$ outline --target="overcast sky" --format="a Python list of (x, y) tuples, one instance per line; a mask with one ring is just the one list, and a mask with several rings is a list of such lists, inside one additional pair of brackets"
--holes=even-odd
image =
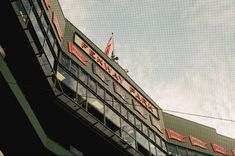
[[(112, 31), (114, 34), (115, 50), (116, 54), (119, 58), (119, 64), (124, 68), (128, 69), (130, 77), (162, 108), (166, 110), (171, 110), (209, 116), (235, 120), (235, 0), (173, 0), (100, 0), (59, 0), (65, 15), (70, 21), (101, 49), (104, 50)], [(190, 120), (198, 122), (208, 126), (216, 128), (218, 133), (235, 138), (235, 122), (224, 121), (179, 114), (174, 114)]]

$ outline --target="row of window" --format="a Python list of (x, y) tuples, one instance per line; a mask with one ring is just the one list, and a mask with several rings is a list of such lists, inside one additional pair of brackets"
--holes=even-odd
[[(88, 77), (88, 75), (83, 71), (78, 68), (77, 73), (78, 71), (78, 76), (79, 80), (75, 77), (68, 71), (62, 67), (58, 65), (57, 72), (57, 77), (65, 86), (62, 85), (64, 92), (67, 94), (89, 112), (113, 131), (121, 137), (125, 141), (134, 148), (138, 149), (138, 150), (144, 154), (156, 155), (157, 152), (159, 156), (165, 154), (159, 150), (158, 146), (162, 147), (166, 150), (165, 146), (165, 142), (160, 139), (152, 130), (148, 129), (146, 125), (142, 124), (142, 128), (145, 135), (136, 130), (135, 130), (134, 126), (136, 122), (140, 121), (124, 107), (107, 92), (99, 86), (102, 91), (102, 95), (99, 91), (97, 82)], [(85, 84), (90, 88), (88, 89), (84, 86)], [(153, 144), (157, 143), (157, 147)], [(149, 136), (149, 139), (145, 136)], [(153, 141), (148, 141), (151, 139)], [(65, 88), (68, 87), (69, 89)]]
[(181, 147), (176, 146), (171, 144), (167, 144), (167, 150), (169, 155), (174, 156), (210, 156), (208, 155), (194, 151)]
[[(37, 35), (39, 41), (48, 59), (51, 66), (52, 68), (54, 64), (54, 59), (53, 52), (56, 57), (58, 54), (59, 48), (58, 43), (53, 34), (52, 35), (53, 30), (51, 25), (49, 21), (46, 17), (46, 13), (45, 12), (42, 8), (41, 3), (40, 3), (36, 0), (31, 1), (25, 0), (21, 0), (22, 3), (24, 7), (25, 11), (28, 15), (28, 16)], [(27, 18), (23, 21), (28, 22)]]
[[(157, 143), (158, 145), (163, 147), (163, 149), (167, 149), (165, 148), (165, 144), (162, 140), (162, 144), (160, 138), (156, 135), (153, 134), (155, 133), (150, 129), (149, 130), (148, 126), (143, 123), (137, 118), (129, 111), (128, 112), (127, 108), (107, 91), (98, 83), (92, 78), (87, 75), (83, 70), (78, 71), (80, 70), (79, 69), (75, 62), (68, 58), (65, 54), (61, 54), (60, 57), (60, 62), (66, 69), (70, 71), (73, 76), (77, 77), (94, 92), (102, 99), (111, 106), (124, 117), (133, 125), (134, 125), (147, 136), (153, 141)], [(156, 139), (155, 140), (155, 136), (156, 136)], [(79, 75), (78, 72), (79, 71)]]

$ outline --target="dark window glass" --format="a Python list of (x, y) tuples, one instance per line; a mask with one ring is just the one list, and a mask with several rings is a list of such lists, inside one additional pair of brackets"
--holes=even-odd
[(47, 32), (47, 30), (48, 26), (46, 21), (44, 15), (41, 17), (41, 21), (45, 31)]
[(167, 143), (168, 154), (172, 155), (173, 156), (177, 156), (177, 151), (176, 146), (168, 144)]
[(60, 57), (60, 63), (67, 69), (69, 69), (70, 64), (70, 60), (69, 59), (65, 54), (61, 54)]
[[(178, 148), (178, 156), (187, 156), (187, 152), (186, 149), (183, 148), (181, 148), (180, 147)], [(197, 154), (195, 153), (195, 154)], [(193, 155), (194, 156), (194, 155)], [(195, 156), (196, 156), (196, 155)]]
[(31, 9), (31, 6), (28, 0), (21, 0), (23, 5), (25, 9), (27, 14), (29, 14)]
[(89, 85), (90, 89), (94, 91), (95, 93), (96, 91), (96, 83), (93, 79), (89, 79)]
[(136, 118), (135, 119), (135, 123), (137, 128), (142, 131), (141, 125), (141, 121)]
[(81, 102), (83, 102), (86, 98), (86, 89), (83, 85), (82, 86), (79, 82), (77, 88), (77, 93), (79, 96), (78, 95), (79, 99), (78, 97), (78, 103)]
[(105, 92), (103, 88), (99, 85), (97, 85), (97, 93), (103, 100), (104, 98), (104, 94)]
[(108, 104), (112, 105), (112, 97), (107, 91), (105, 95), (105, 100)]
[(129, 112), (128, 113), (128, 120), (134, 125), (135, 125), (134, 120), (134, 115)]
[(94, 95), (88, 91), (87, 94), (87, 96), (88, 108), (87, 108), (89, 112), (93, 115), (99, 120), (102, 122), (104, 121), (104, 104), (99, 100)]
[[(182, 154), (186, 154), (186, 152), (187, 154), (186, 149), (180, 148), (178, 148), (179, 154), (179, 156), (185, 156)], [(189, 150), (188, 151), (188, 156), (197, 156), (196, 152)]]
[(53, 36), (50, 29), (48, 32), (48, 37), (51, 44), (52, 46), (54, 42), (54, 40)]
[(136, 132), (136, 139), (138, 147), (138, 150), (145, 155), (148, 155), (149, 153), (149, 143), (147, 139), (142, 135), (140, 133)]
[(32, 23), (34, 29), (36, 33), (41, 44), (42, 46), (44, 41), (44, 36), (38, 23), (34, 14), (35, 13), (31, 13), (30, 16), (29, 16)]
[(154, 137), (155, 139), (153, 131), (149, 129), (149, 138), (153, 141), (155, 142), (155, 140)]
[(119, 102), (115, 100), (114, 99), (113, 104), (114, 109), (118, 111), (119, 112), (120, 112), (120, 108), (121, 106)]
[(87, 78), (88, 80), (87, 75), (83, 70), (80, 70), (79, 74), (79, 78), (83, 83), (87, 84)]
[(54, 58), (50, 49), (46, 41), (44, 44), (44, 47), (43, 48), (46, 55), (50, 63), (51, 67), (53, 67), (54, 63)]
[(125, 107), (121, 106), (121, 112), (122, 116), (126, 118), (127, 120), (127, 109)]
[(60, 67), (58, 67), (57, 76), (57, 78), (61, 81), (67, 86), (71, 89), (76, 92), (77, 82), (77, 81), (66, 72)]
[(34, 5), (37, 12), (40, 17), (42, 11), (41, 8), (38, 3), (38, 0), (34, 0)]
[(160, 149), (156, 148), (157, 156), (165, 156), (167, 155), (163, 153)]
[(106, 123), (106, 124), (109, 128), (115, 132), (119, 130), (120, 128), (120, 117), (108, 107), (106, 105), (105, 109)]
[(167, 151), (165, 142), (162, 140), (161, 139), (162, 149), (165, 151)]
[(151, 142), (150, 144), (150, 150), (151, 156), (156, 156), (156, 148)]
[(71, 74), (72, 72), (74, 76), (75, 75), (77, 78), (78, 74), (78, 68), (76, 64), (72, 61), (71, 62), (70, 68)]

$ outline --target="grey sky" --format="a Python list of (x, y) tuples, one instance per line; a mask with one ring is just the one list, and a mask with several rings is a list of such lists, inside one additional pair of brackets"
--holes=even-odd
[[(134, 79), (163, 109), (199, 114), (235, 120), (235, 14), (235, 1), (231, 0), (196, 0), (176, 0), (172, 1), (168, 0), (148, 0), (144, 1), (138, 0), (72, 0), (60, 1), (65, 16), (96, 44), (100, 49), (104, 49), (112, 32), (114, 32), (115, 47), (116, 55), (120, 58), (119, 63), (122, 67), (128, 69), (130, 77)], [(235, 138), (235, 122), (229, 122), (177, 114), (174, 114), (216, 128), (218, 133)]]

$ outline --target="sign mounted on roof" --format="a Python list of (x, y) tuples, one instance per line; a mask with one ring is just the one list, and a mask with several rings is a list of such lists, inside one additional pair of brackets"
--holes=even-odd
[(197, 138), (190, 135), (189, 138), (191, 142), (191, 143), (193, 146), (197, 146), (203, 149), (208, 149), (207, 144), (208, 143), (204, 142), (201, 140)]
[(183, 136), (183, 135), (168, 128), (167, 127), (166, 131), (169, 138), (172, 139), (177, 140), (181, 142), (187, 142), (184, 140), (185, 136)]
[(213, 143), (211, 143), (212, 148), (214, 151), (215, 152), (220, 153), (226, 155), (227, 155), (227, 149), (217, 144)]
[(74, 42), (77, 46), (78, 46), (93, 60), (113, 78), (127, 91), (138, 101), (149, 111), (156, 117), (159, 118), (157, 109), (140, 93), (128, 82), (113, 68), (102, 58), (81, 38), (76, 34), (75, 33)]

